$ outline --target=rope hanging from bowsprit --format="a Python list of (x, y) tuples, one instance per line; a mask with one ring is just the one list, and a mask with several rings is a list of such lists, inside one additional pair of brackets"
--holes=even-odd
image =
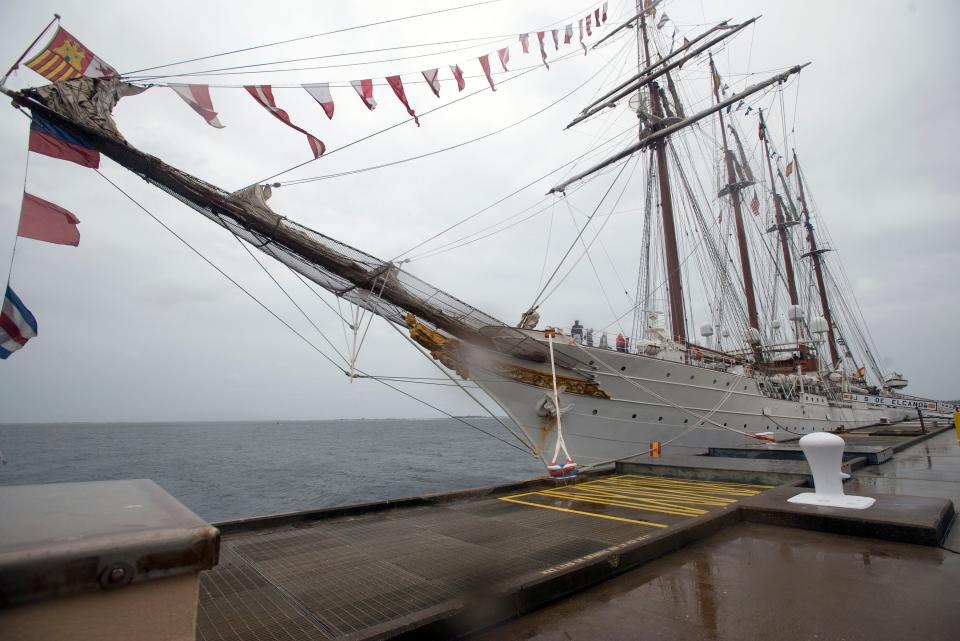
[[(557, 436), (553, 455), (550, 463), (546, 468), (552, 477), (561, 479), (574, 477), (577, 473), (577, 466), (570, 455), (565, 444), (562, 430), (561, 411), (555, 366), (553, 343), (555, 332), (552, 328), (544, 329), (544, 335), (547, 339), (549, 348), (552, 382), (553, 402), (556, 409), (556, 422)], [(565, 463), (561, 465), (558, 461), (561, 453), (565, 456)]]

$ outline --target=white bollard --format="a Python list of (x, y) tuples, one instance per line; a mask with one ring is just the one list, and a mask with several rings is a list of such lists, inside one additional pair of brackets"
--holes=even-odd
[(845, 444), (844, 440), (837, 435), (824, 432), (820, 432), (803, 436), (799, 441), (813, 475), (815, 489), (814, 493), (801, 493), (787, 500), (792, 503), (856, 509), (864, 509), (869, 507), (875, 502), (875, 498), (844, 495), (843, 480), (850, 476), (841, 471), (842, 457)]

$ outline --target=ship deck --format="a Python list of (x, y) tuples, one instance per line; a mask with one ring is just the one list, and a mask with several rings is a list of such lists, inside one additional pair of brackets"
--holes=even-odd
[[(639, 474), (607, 472), (564, 484), (542, 480), (464, 492), (222, 523), (221, 563), (201, 579), (198, 638), (206, 641), (247, 640), (367, 639), (406, 636), (444, 638), (480, 634), (483, 639), (578, 638), (635, 638), (641, 629), (648, 638), (783, 638), (784, 627), (795, 637), (903, 639), (907, 630), (926, 639), (947, 638), (946, 631), (960, 629), (960, 556), (960, 534), (955, 527), (944, 539), (943, 530), (954, 514), (934, 498), (914, 498), (913, 510), (875, 510), (869, 522), (832, 526), (779, 512), (782, 492), (797, 492), (796, 487)], [(960, 451), (952, 427), (931, 429), (924, 434), (902, 425), (848, 436), (850, 444), (907, 447), (885, 464), (860, 466), (847, 491), (960, 499)], [(814, 622), (805, 615), (783, 614), (794, 606), (826, 613)], [(836, 535), (823, 530), (862, 533), (893, 540)], [(896, 625), (882, 624), (896, 610)]]

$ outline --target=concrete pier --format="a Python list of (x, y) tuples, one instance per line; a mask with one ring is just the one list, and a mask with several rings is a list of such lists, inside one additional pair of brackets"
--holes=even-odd
[[(925, 639), (954, 638), (945, 631), (960, 629), (960, 563), (956, 555), (958, 532), (946, 532), (954, 516), (952, 500), (960, 500), (960, 450), (953, 432), (903, 435), (896, 433), (845, 437), (877, 452), (891, 446), (903, 450), (885, 463), (871, 466), (861, 454), (847, 492), (876, 495), (881, 509), (857, 511), (854, 516), (808, 505), (784, 510), (784, 495), (803, 491), (803, 461), (739, 457), (689, 457), (686, 475), (654, 467), (639, 473), (624, 466), (564, 484), (547, 480), (397, 501), (217, 524), (223, 533), (220, 565), (201, 578), (198, 638), (207, 641), (254, 639), (365, 639), (407, 637), (455, 638), (479, 634), (481, 639), (572, 638), (849, 638), (900, 639), (906, 629)], [(751, 465), (773, 471), (786, 465), (798, 475), (784, 484), (742, 482)], [(815, 624), (785, 612), (788, 602), (829, 613)], [(908, 599), (922, 602), (920, 609), (900, 608), (895, 625), (880, 622)], [(879, 617), (868, 617), (874, 603)]]

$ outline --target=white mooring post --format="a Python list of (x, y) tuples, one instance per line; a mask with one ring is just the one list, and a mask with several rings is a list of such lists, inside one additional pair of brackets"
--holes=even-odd
[(875, 498), (845, 495), (843, 489), (843, 480), (850, 476), (841, 471), (842, 457), (845, 444), (844, 440), (837, 435), (824, 432), (819, 432), (804, 436), (798, 441), (806, 457), (813, 476), (815, 489), (814, 493), (801, 493), (787, 500), (792, 503), (855, 509), (865, 509), (874, 504)]

